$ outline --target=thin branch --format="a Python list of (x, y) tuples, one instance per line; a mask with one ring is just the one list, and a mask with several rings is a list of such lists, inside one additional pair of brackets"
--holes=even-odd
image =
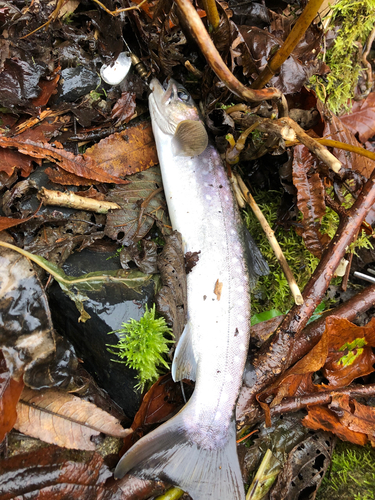
[[(375, 153), (367, 150), (362, 147), (344, 143), (339, 141), (323, 138), (315, 138), (315, 141), (325, 146), (339, 149), (355, 153), (368, 158), (375, 161)], [(301, 141), (289, 141), (285, 143), (287, 147), (296, 145)]]
[(218, 28), (220, 24), (220, 16), (217, 9), (216, 0), (203, 0), (203, 5), (209, 21), (209, 22), (215, 32)]
[(296, 46), (301, 39), (316, 16), (324, 0), (309, 0), (305, 8), (281, 48), (277, 51), (268, 64), (251, 86), (254, 89), (262, 89), (278, 71), (282, 65), (293, 51)]
[(263, 100), (278, 98), (282, 97), (281, 91), (274, 88), (270, 88), (262, 90), (253, 90), (244, 86), (231, 72), (224, 62), (216, 48), (203, 24), (197, 12), (189, 0), (176, 0), (176, 3), (184, 15), (185, 21), (194, 35), (198, 45), (209, 65), (218, 77), (228, 88), (234, 94), (248, 102), (259, 102)]
[(294, 299), (295, 303), (299, 305), (303, 304), (303, 298), (291, 270), (278, 242), (275, 237), (274, 232), (268, 223), (262, 212), (247, 188), (242, 179), (238, 174), (232, 174), (235, 175), (244, 197), (258, 219), (274, 253), (280, 264), (285, 276)]

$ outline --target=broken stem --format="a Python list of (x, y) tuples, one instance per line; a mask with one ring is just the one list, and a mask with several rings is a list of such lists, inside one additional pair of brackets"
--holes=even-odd
[(53, 190), (49, 190), (43, 187), (42, 187), (38, 193), (37, 198), (45, 205), (59, 206), (81, 210), (91, 211), (102, 214), (106, 214), (110, 210), (114, 210), (122, 208), (116, 203), (96, 200), (96, 199), (80, 196), (72, 192), (62, 192)]
[(238, 174), (233, 174), (235, 175), (239, 186), (245, 199), (250, 206), (260, 223), (265, 234), (275, 255), (278, 260), (283, 271), (296, 304), (299, 305), (303, 304), (303, 298), (292, 272), (281, 249), (272, 229), (252, 196), (241, 178)]
[(292, 128), (295, 133), (298, 140), (303, 144), (314, 154), (326, 164), (330, 168), (337, 174), (340, 170), (342, 165), (340, 161), (331, 153), (324, 147), (322, 143), (317, 141), (308, 135), (295, 121), (288, 117), (277, 120), (283, 124), (288, 125)]
[(222, 82), (227, 86), (229, 90), (239, 97), (249, 102), (259, 102), (263, 100), (278, 98), (282, 98), (282, 93), (278, 89), (272, 88), (261, 90), (253, 90), (244, 86), (232, 73), (226, 65), (220, 55), (203, 24), (197, 12), (189, 0), (176, 0), (176, 3), (184, 15), (185, 21), (191, 30), (196, 40), (199, 47), (211, 68)]
[(254, 89), (262, 89), (278, 71), (282, 65), (293, 51), (296, 46), (301, 39), (316, 16), (324, 0), (309, 0), (304, 10), (298, 19), (287, 38), (279, 50), (275, 54), (265, 68), (251, 86)]

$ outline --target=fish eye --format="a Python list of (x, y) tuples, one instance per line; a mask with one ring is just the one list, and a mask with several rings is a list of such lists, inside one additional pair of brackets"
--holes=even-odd
[(184, 101), (188, 101), (190, 96), (183, 90), (179, 90), (178, 93), (178, 98)]

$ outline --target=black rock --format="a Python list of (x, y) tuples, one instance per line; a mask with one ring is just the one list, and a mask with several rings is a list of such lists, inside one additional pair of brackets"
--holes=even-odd
[(100, 77), (94, 72), (82, 66), (78, 66), (74, 68), (67, 68), (61, 71), (61, 77), (58, 96), (57, 95), (56, 103), (63, 102), (72, 102), (96, 89), (100, 83)]
[[(100, 387), (107, 391), (111, 397), (124, 411), (127, 416), (132, 419), (139, 407), (141, 395), (135, 388), (138, 382), (136, 371), (129, 368), (124, 364), (111, 361), (116, 357), (107, 351), (107, 344), (117, 344), (117, 334), (107, 335), (112, 331), (120, 328), (123, 322), (127, 322), (131, 318), (138, 320), (144, 313), (146, 304), (150, 307), (153, 301), (155, 284), (151, 279), (141, 293), (117, 284), (105, 284), (101, 291), (87, 291), (88, 300), (84, 301), (84, 307), (91, 317), (84, 323), (77, 322), (80, 315), (74, 303), (61, 289), (57, 282), (51, 286), (48, 294), (54, 327), (62, 335), (69, 339), (75, 347), (78, 357), (83, 360), (85, 369), (92, 375)], [(69, 275), (79, 276), (89, 272), (120, 269), (119, 258), (106, 259), (114, 255), (110, 253), (96, 253), (86, 249), (80, 253), (71, 255), (63, 266), (65, 272)]]

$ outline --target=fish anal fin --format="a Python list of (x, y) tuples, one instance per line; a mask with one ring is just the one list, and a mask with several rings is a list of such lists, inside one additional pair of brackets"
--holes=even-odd
[(197, 156), (203, 152), (208, 146), (208, 137), (206, 129), (201, 121), (193, 120), (183, 120), (178, 124), (172, 140), (172, 146), (173, 154), (177, 156), (190, 156), (192, 157)]
[(197, 362), (193, 351), (190, 326), (189, 322), (185, 327), (180, 339), (179, 339), (174, 356), (172, 367), (172, 377), (175, 382), (185, 379), (187, 379), (195, 381), (196, 377), (196, 368)]

